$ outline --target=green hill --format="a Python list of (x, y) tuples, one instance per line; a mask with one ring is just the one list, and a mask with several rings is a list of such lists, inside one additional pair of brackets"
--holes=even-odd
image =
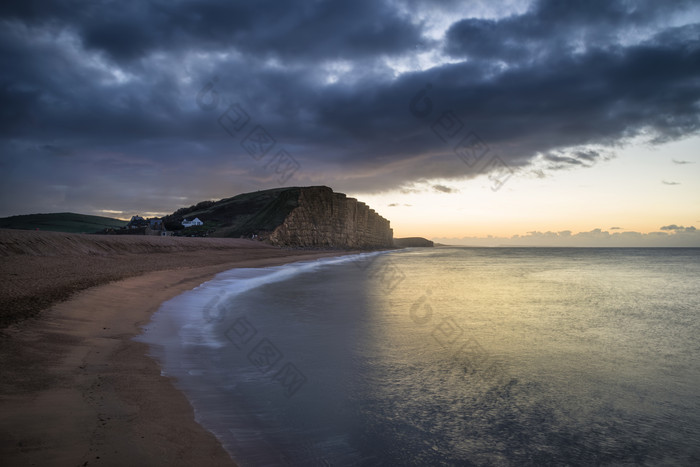
[(106, 217), (86, 215), (74, 213), (51, 213), (47, 214), (38, 214), (22, 215), (0, 218), (0, 228), (7, 229), (35, 230), (50, 231), (73, 233), (94, 233), (102, 230), (106, 228), (118, 228), (126, 225), (127, 221)]
[(248, 236), (253, 233), (274, 230), (298, 204), (298, 200), (301, 189), (296, 187), (273, 189), (247, 193), (217, 201), (205, 201), (189, 207), (180, 209), (170, 215), (163, 217), (166, 228), (170, 230), (176, 230), (181, 228), (180, 223), (183, 219), (192, 219), (196, 217), (204, 222), (206, 228), (212, 228), (216, 229), (213, 235), (219, 237), (231, 237)]

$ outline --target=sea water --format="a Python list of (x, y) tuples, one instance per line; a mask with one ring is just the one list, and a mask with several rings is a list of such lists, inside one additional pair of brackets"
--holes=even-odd
[(151, 352), (193, 404), (198, 422), (215, 434), (239, 465), (700, 465), (700, 249), (449, 248), (445, 247), (346, 256), (268, 268), (231, 270), (163, 304), (140, 338), (151, 345)]

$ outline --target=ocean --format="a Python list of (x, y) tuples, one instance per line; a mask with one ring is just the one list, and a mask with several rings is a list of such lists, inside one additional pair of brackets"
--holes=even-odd
[(700, 465), (700, 249), (572, 248), (464, 248), (442, 247), (352, 255), (266, 268), (231, 270), (163, 304), (138, 340), (149, 343), (152, 355), (192, 402), (198, 422), (215, 434), (236, 462), (244, 466), (287, 465)]

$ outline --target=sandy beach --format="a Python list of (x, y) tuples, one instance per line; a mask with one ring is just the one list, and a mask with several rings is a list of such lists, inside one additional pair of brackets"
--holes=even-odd
[(195, 422), (192, 406), (167, 378), (161, 376), (157, 363), (147, 356), (147, 345), (132, 341), (162, 302), (193, 288), (222, 271), (237, 267), (261, 267), (342, 254), (338, 251), (309, 251), (281, 250), (254, 241), (231, 239), (136, 237), (112, 237), (0, 230), (0, 277), (0, 315), (4, 324), (0, 334), (0, 465), (24, 465), (234, 465), (215, 437)]

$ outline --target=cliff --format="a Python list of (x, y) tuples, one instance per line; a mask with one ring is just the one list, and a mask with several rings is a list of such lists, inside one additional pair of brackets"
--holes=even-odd
[(393, 246), (393, 233), (389, 221), (380, 216), (365, 204), (340, 193), (334, 193), (329, 187), (302, 187), (298, 199), (298, 204), (289, 214), (280, 225), (275, 228), (268, 238), (271, 243), (277, 245), (290, 245), (310, 247), (380, 248)]
[(207, 229), (213, 230), (212, 236), (227, 237), (255, 237), (277, 246), (372, 249), (393, 247), (393, 232), (388, 221), (364, 204), (341, 193), (334, 193), (330, 188), (322, 186), (273, 189), (243, 194), (218, 201), (206, 201), (190, 207), (181, 209), (163, 219), (167, 229), (176, 228), (183, 218), (197, 217), (203, 221)]
[(409, 237), (405, 238), (397, 238), (393, 240), (394, 245), (399, 248), (416, 247), (434, 247), (434, 243), (431, 241), (421, 237)]

